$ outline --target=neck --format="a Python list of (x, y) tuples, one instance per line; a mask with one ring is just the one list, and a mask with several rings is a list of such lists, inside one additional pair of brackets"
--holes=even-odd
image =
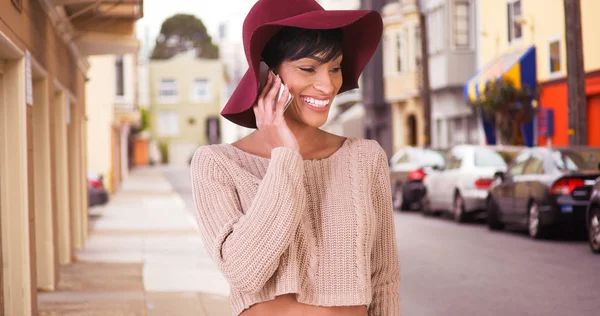
[(305, 125), (290, 119), (286, 119), (286, 123), (298, 142), (300, 148), (305, 149), (310, 149), (320, 142), (322, 138), (323, 131), (318, 128), (313, 127)]

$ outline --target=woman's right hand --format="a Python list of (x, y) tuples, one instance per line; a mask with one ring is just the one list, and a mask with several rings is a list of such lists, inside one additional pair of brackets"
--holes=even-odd
[(289, 95), (289, 88), (285, 84), (283, 94), (277, 103), (277, 98), (280, 87), (282, 83), (279, 76), (274, 76), (270, 71), (266, 83), (258, 98), (257, 102), (253, 107), (256, 119), (256, 123), (259, 131), (263, 137), (271, 147), (271, 149), (278, 147), (287, 147), (299, 151), (299, 145), (294, 135), (288, 127), (284, 118), (284, 107)]

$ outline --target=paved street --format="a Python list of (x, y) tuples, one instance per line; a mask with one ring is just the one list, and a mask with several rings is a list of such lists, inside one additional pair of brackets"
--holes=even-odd
[(423, 217), (420, 213), (396, 213), (395, 218), (399, 250), (403, 270), (402, 293), (404, 314), (424, 316), (433, 315), (457, 316), (472, 315), (518, 315), (522, 316), (555, 315), (597, 315), (600, 308), (600, 277), (599, 273), (600, 257), (592, 254), (584, 241), (534, 241), (521, 232), (491, 232), (482, 224), (471, 224), (459, 225), (447, 219)]
[[(402, 290), (404, 315), (415, 316), (515, 315), (524, 316), (576, 315), (580, 316), (597, 315), (600, 308), (600, 276), (598, 272), (600, 257), (591, 254), (584, 240), (557, 241), (536, 241), (519, 232), (490, 232), (482, 222), (459, 225), (450, 220), (442, 218), (425, 218), (419, 213), (396, 213), (395, 218), (399, 251), (403, 271)], [(185, 168), (165, 168), (165, 173), (176, 191), (182, 195), (186, 205), (193, 207), (189, 177), (189, 171)]]

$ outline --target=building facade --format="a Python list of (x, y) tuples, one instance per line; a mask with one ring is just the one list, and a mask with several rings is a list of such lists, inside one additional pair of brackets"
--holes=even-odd
[(388, 3), (383, 9), (382, 13), (384, 21), (383, 48), (383, 60), (384, 94), (386, 102), (390, 104), (391, 108), (392, 141), (394, 152), (405, 146), (421, 146), (425, 143), (423, 106), (420, 95), (420, 85), (421, 79), (420, 70), (421, 48), (420, 40), (419, 13), (415, 0), (407, 0), (405, 1)]
[(0, 2), (0, 219), (1, 227), (0, 256), (3, 264), (0, 273), (0, 315), (37, 315), (37, 290), (54, 291), (60, 278), (59, 266), (71, 263), (77, 249), (81, 248), (87, 237), (88, 227), (86, 170), (87, 166), (85, 81), (89, 66), (87, 56), (116, 49), (115, 42), (124, 47), (133, 41), (133, 24), (142, 15), (141, 0), (118, 4), (112, 11), (102, 4), (93, 13), (85, 9), (92, 1), (13, 0)]
[(168, 163), (178, 165), (187, 164), (197, 147), (203, 145), (221, 142), (220, 111), (223, 103), (224, 71), (222, 63), (218, 60), (198, 59), (195, 55), (195, 50), (178, 55), (168, 60), (151, 60), (150, 65), (150, 95), (151, 131), (152, 137), (158, 143), (163, 155), (168, 155)]
[(440, 148), (447, 148), (459, 144), (477, 144), (480, 140), (479, 133), (480, 129), (477, 115), (464, 98), (463, 89), (464, 82), (468, 80), (476, 70), (476, 12), (474, 0), (423, 0), (422, 10), (426, 17), (429, 60), (429, 74), (431, 97), (431, 145)]
[[(545, 137), (537, 137), (533, 129), (534, 143), (545, 146), (550, 139), (552, 145), (568, 145), (568, 108), (566, 78), (567, 74), (566, 64), (565, 25), (564, 6), (563, 1), (522, 0), (492, 1), (478, 0), (479, 30), (479, 48), (478, 65), (482, 71), (490, 61), (502, 59), (502, 57), (529, 51), (534, 57), (529, 70), (534, 73), (541, 88), (538, 109), (552, 109), (554, 113), (554, 135), (549, 139)], [(600, 39), (596, 33), (600, 23), (596, 16), (600, 9), (600, 2), (592, 0), (581, 0), (581, 8), (584, 66), (586, 74), (586, 86), (588, 122), (588, 145), (600, 146), (600, 126), (593, 123), (594, 118), (600, 117)], [(519, 71), (523, 73), (524, 69), (521, 62)], [(543, 6), (543, 11), (539, 10)]]
[(137, 53), (133, 52), (125, 55), (102, 55), (89, 57), (90, 68), (86, 88), (88, 149), (88, 171), (102, 175), (106, 186), (109, 192), (114, 192), (126, 177), (130, 168), (132, 157), (132, 129), (139, 125), (140, 116), (137, 101), (137, 70)]

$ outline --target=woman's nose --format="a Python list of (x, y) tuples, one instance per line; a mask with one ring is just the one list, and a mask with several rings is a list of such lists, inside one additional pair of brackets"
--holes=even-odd
[(332, 80), (329, 75), (323, 75), (318, 78), (318, 79), (313, 85), (317, 90), (325, 94), (329, 95), (333, 93), (334, 88)]

